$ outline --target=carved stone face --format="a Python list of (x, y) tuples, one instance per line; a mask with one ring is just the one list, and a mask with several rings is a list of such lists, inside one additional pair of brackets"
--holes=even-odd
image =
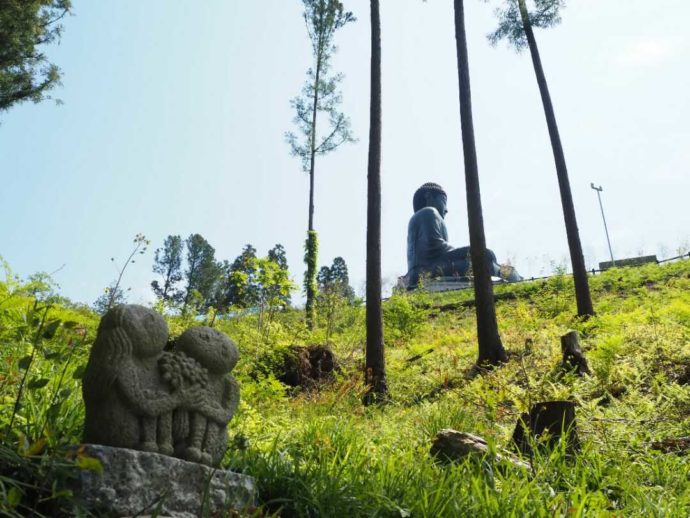
[(225, 374), (230, 372), (238, 362), (239, 352), (235, 344), (224, 334), (212, 328), (206, 327), (194, 327), (184, 332), (176, 341), (177, 349), (196, 360), (212, 374)]
[(447, 213), (447, 198), (445, 194), (438, 192), (428, 192), (425, 194), (426, 206), (435, 207), (443, 219)]

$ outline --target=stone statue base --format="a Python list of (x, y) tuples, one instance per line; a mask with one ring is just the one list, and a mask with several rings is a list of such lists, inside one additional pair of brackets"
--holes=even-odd
[(215, 515), (228, 510), (243, 510), (255, 505), (255, 485), (252, 477), (228, 471), (215, 469), (199, 464), (159, 454), (106, 446), (87, 444), (80, 447), (78, 454), (98, 458), (103, 468), (102, 473), (85, 469), (81, 470), (75, 493), (88, 509), (99, 515), (118, 517), (150, 515), (175, 518), (195, 518), (199, 516)]
[[(412, 291), (418, 289), (431, 293), (447, 291), (460, 290), (473, 287), (473, 283), (471, 279), (467, 277), (455, 277), (449, 276), (432, 278), (424, 281), (421, 287), (417, 287), (413, 288), (409, 286), (409, 282), (407, 276), (400, 276), (396, 288), (401, 290)], [(508, 282), (498, 277), (492, 277), (493, 284), (502, 284)]]

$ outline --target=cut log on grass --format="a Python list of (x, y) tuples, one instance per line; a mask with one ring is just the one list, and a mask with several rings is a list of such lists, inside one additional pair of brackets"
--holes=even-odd
[(652, 442), (651, 448), (666, 453), (673, 453), (679, 455), (686, 455), (690, 454), (690, 436), (686, 437), (674, 438), (668, 438), (658, 441)]
[(584, 355), (579, 343), (578, 335), (576, 331), (571, 331), (561, 337), (561, 347), (563, 355), (562, 367), (569, 372), (574, 372), (581, 376), (591, 373)]
[(430, 348), (425, 351), (421, 353), (415, 355), (411, 357), (406, 359), (405, 361), (409, 363), (417, 361), (421, 359), (425, 356), (434, 352), (434, 348)]
[(517, 423), (512, 439), (518, 450), (526, 454), (531, 454), (532, 444), (536, 443), (550, 449), (558, 444), (562, 437), (567, 437), (566, 451), (571, 454), (579, 449), (579, 441), (577, 435), (575, 415), (575, 404), (570, 401), (546, 401), (535, 404), (528, 413), (522, 414)]
[(530, 469), (530, 464), (509, 453), (492, 453), (487, 443), (483, 438), (469, 433), (461, 432), (451, 429), (443, 429), (438, 432), (435, 439), (430, 452), (432, 456), (445, 463), (455, 462), (464, 460), (468, 456), (474, 455), (480, 457), (488, 455), (492, 456), (496, 461), (506, 461), (518, 467)]

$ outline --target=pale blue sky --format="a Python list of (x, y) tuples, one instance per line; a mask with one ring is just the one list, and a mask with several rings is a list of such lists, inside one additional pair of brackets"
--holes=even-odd
[[(153, 251), (168, 234), (202, 233), (216, 249), (218, 257), (232, 260), (250, 242), (263, 254), (278, 241), (286, 246), (290, 269), (299, 283), (304, 266), (301, 260), (307, 220), (308, 179), (284, 142), (283, 133), (291, 128), (290, 98), (299, 92), (311, 57), (298, 0), (76, 0), (60, 46), (49, 49), (50, 56), (64, 71), (64, 86), (54, 91), (65, 103), (22, 104), (0, 115), (0, 253), (21, 276), (66, 266), (55, 275), (64, 295), (90, 304), (116, 275), (109, 257), (125, 258), (138, 231), (152, 240), (151, 249), (125, 274), (124, 287), (132, 287), (131, 302), (151, 301)], [(614, 252), (619, 257), (643, 252), (670, 255), (690, 242), (690, 220), (686, 201), (690, 192), (690, 80), (687, 0), (570, 0), (560, 27), (537, 34), (564, 144), (586, 261), (590, 265), (608, 256), (598, 203), (589, 183), (601, 184)], [(452, 245), (468, 245), (451, 0), (382, 0), (383, 84), (383, 275), (388, 282), (406, 271), (405, 236), (413, 191), (426, 180), (441, 183), (449, 194), (448, 228)], [(550, 271), (549, 261), (566, 262), (567, 248), (557, 184), (543, 113), (529, 55), (489, 46), (484, 36), (494, 27), (492, 8), (477, 0), (466, 0), (475, 123), (487, 240), (501, 260), (510, 259), (525, 276)], [(315, 224), (321, 239), (320, 264), (329, 264), (337, 254), (347, 259), (354, 287), (362, 292), (365, 264), (366, 161), (368, 141), (369, 49), (368, 1), (352, 0), (344, 2), (360, 19), (340, 32), (334, 70), (344, 72), (343, 101), (359, 140), (317, 163)]]

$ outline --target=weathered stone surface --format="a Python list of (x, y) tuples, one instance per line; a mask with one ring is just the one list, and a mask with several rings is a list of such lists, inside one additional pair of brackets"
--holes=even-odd
[(433, 456), (444, 462), (450, 462), (461, 461), (466, 457), (472, 455), (484, 456), (490, 453), (496, 461), (506, 461), (518, 467), (526, 468), (530, 468), (530, 464), (509, 453), (492, 453), (489, 448), (487, 442), (481, 437), (469, 433), (457, 431), (452, 429), (442, 429), (437, 434), (430, 452)]
[(616, 259), (615, 263), (610, 261), (600, 262), (599, 267), (600, 270), (604, 271), (613, 267), (636, 266), (651, 263), (657, 263), (659, 262), (656, 255), (651, 255), (647, 256), (643, 256), (632, 258)]
[(255, 493), (254, 481), (251, 477), (233, 472), (215, 469), (199, 464), (154, 453), (97, 445), (83, 445), (79, 451), (79, 455), (97, 458), (103, 466), (102, 474), (92, 470), (81, 470), (76, 493), (88, 508), (99, 514), (112, 517), (138, 516), (155, 514), (177, 518), (196, 518), (206, 511), (210, 514), (225, 510), (249, 508), (254, 505)]
[[(424, 290), (431, 293), (447, 291), (462, 290), (472, 287), (472, 280), (468, 277), (435, 277), (424, 281), (422, 286)], [(396, 288), (403, 290), (408, 288), (412, 288), (412, 286), (408, 286), (409, 280), (408, 276), (398, 277)], [(417, 288), (420, 287), (418, 283)]]
[(191, 461), (212, 465), (218, 465), (224, 453), (227, 442), (227, 425), (237, 409), (239, 401), (239, 387), (233, 378), (227, 375), (237, 363), (239, 356), (238, 349), (232, 341), (222, 333), (214, 329), (206, 327), (194, 327), (184, 332), (176, 341), (176, 352), (194, 359), (207, 371), (202, 395), (198, 403), (188, 408), (177, 409), (173, 425), (173, 433), (176, 455)]
[(208, 465), (217, 465), (222, 457), (227, 443), (226, 428), (239, 403), (239, 386), (229, 374), (238, 361), (238, 349), (228, 337), (209, 327), (196, 327), (185, 331), (176, 341), (172, 351), (163, 351), (169, 339), (167, 325), (163, 318), (150, 308), (134, 305), (120, 305), (108, 311), (101, 321), (86, 369), (82, 388), (86, 411), (83, 442), (172, 455)]

